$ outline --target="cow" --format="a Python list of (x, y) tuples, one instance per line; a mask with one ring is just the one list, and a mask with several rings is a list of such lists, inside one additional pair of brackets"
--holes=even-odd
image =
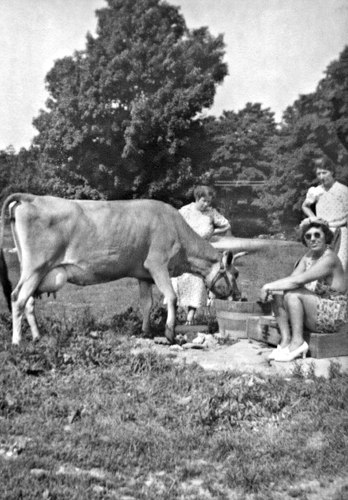
[[(175, 325), (176, 297), (170, 279), (187, 272), (200, 276), (216, 297), (224, 299), (231, 295), (241, 296), (236, 283), (237, 272), (233, 264), (233, 251), (251, 250), (248, 242), (236, 237), (231, 250), (219, 251), (195, 233), (175, 208), (162, 202), (153, 200), (129, 200), (107, 201), (73, 200), (49, 196), (39, 196), (23, 193), (14, 193), (3, 202), (0, 241), (1, 282), (10, 307), (12, 303), (13, 333), (12, 344), (19, 344), (21, 340), (21, 325), (23, 313), (27, 318), (35, 341), (39, 336), (34, 313), (34, 298), (44, 293), (55, 293), (67, 283), (84, 286), (113, 281), (127, 277), (138, 279), (143, 316), (142, 328), (144, 335), (148, 335), (150, 328), (150, 312), (152, 305), (152, 285), (156, 284), (164, 296), (167, 307), (167, 316), (165, 335), (172, 344), (175, 340)], [(3, 252), (4, 222), (7, 209), (9, 209), (12, 232), (21, 268), (20, 279), (12, 294)]]

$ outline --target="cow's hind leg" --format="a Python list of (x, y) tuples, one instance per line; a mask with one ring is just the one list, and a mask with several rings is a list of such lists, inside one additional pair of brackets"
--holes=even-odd
[(12, 340), (13, 344), (19, 344), (21, 340), (21, 325), (24, 311), (32, 332), (33, 340), (39, 339), (39, 333), (34, 312), (34, 301), (33, 297), (35, 293), (49, 293), (58, 291), (66, 284), (68, 277), (65, 267), (61, 266), (53, 269), (42, 278), (38, 273), (34, 273), (30, 278), (22, 277), (12, 294), (13, 339)]
[[(21, 278), (19, 282), (14, 290), (11, 295), (12, 303), (13, 334), (12, 339), (12, 344), (19, 344), (21, 340), (21, 332), (22, 318), (25, 311), (28, 300), (32, 298), (37, 287), (40, 278), (36, 275), (28, 279)], [(35, 319), (34, 315), (29, 322), (30, 326)], [(30, 314), (31, 305), (29, 303), (28, 310), (28, 314)]]
[(147, 262), (146, 265), (147, 268), (151, 274), (156, 285), (165, 298), (167, 306), (167, 317), (165, 335), (168, 340), (172, 343), (174, 343), (175, 337), (175, 330), (176, 308), (177, 297), (172, 286), (170, 278), (167, 267), (164, 265), (159, 265), (157, 261), (152, 264)]
[(152, 289), (152, 284), (146, 281), (139, 280), (139, 285), (140, 299), (142, 310), (143, 315), (142, 332), (145, 337), (150, 336), (150, 312), (153, 304)]
[(34, 297), (29, 297), (29, 298), (25, 306), (25, 315), (31, 330), (32, 334), (33, 340), (38, 340), (40, 337), (35, 314), (35, 302)]

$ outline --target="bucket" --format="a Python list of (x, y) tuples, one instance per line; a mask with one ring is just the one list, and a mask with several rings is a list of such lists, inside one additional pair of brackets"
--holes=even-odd
[(257, 302), (237, 302), (215, 299), (214, 303), (216, 312), (216, 316), (219, 326), (219, 333), (223, 335), (228, 336), (234, 339), (243, 338), (247, 338), (247, 322), (249, 317), (257, 317), (271, 314), (271, 304), (269, 303), (262, 304)]

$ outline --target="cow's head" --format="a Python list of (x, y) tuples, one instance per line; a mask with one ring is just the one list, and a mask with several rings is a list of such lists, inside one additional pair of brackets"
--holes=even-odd
[(218, 299), (226, 299), (231, 296), (233, 300), (241, 300), (241, 294), (237, 285), (237, 280), (239, 273), (233, 263), (241, 256), (246, 254), (246, 252), (241, 252), (235, 255), (230, 251), (224, 251), (221, 258), (220, 267), (215, 275), (212, 279), (209, 288)]

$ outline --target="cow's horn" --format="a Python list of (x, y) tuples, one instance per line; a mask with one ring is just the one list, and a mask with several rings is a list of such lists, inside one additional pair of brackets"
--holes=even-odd
[(248, 253), (260, 251), (266, 251), (276, 247), (279, 248), (288, 248), (293, 246), (297, 246), (301, 245), (299, 242), (283, 240), (276, 240), (270, 239), (266, 240), (254, 238), (223, 237), (219, 240), (211, 243), (214, 248), (221, 251), (227, 250), (231, 250), (233, 253), (247, 251)]
[(249, 253), (245, 251), (243, 252), (238, 252), (238, 253), (233, 255), (233, 258), (232, 263), (233, 263), (240, 258), (248, 254)]

